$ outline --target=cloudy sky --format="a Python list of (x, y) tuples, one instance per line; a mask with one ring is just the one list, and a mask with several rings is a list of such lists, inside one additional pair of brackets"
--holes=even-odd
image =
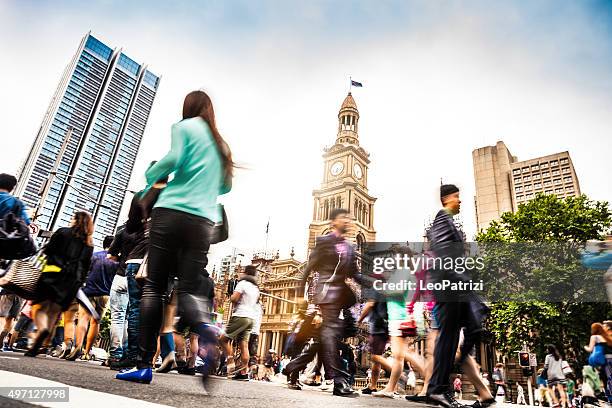
[(371, 155), (369, 190), (376, 197), (375, 222), (379, 240), (418, 240), (424, 224), (436, 211), (439, 179), (459, 185), (463, 195), (463, 220), (469, 237), (476, 231), (473, 203), (474, 186), (471, 150), (504, 140), (512, 153), (523, 159), (569, 150), (584, 193), (597, 200), (612, 200), (610, 173), (612, 147), (612, 7), (609, 2), (519, 1), (220, 1), (127, 2), (119, 1), (0, 1), (0, 124), (3, 153), (0, 172), (15, 172), (25, 157), (62, 72), (88, 30), (111, 47), (122, 48), (134, 60), (147, 63), (162, 79), (131, 181), (133, 189), (142, 186), (145, 163), (161, 157), (169, 147), (170, 125), (179, 119), (183, 96), (193, 89), (203, 88), (213, 96), (219, 129), (230, 144), (242, 170), (238, 170), (232, 193), (223, 198), (230, 217), (231, 240), (212, 249), (214, 260), (236, 247), (246, 251), (265, 246), (265, 225), (270, 218), (269, 247), (278, 248), (284, 257), (294, 245), (299, 259), (305, 255), (308, 225), (312, 215), (312, 191), (322, 179), (322, 149), (335, 141), (338, 109), (346, 94), (349, 75), (365, 85), (353, 92), (361, 114), (360, 143)]

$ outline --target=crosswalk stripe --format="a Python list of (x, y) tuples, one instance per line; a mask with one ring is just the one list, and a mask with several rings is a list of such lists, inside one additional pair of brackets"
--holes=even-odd
[(27, 401), (28, 403), (47, 407), (55, 408), (82, 407), (103, 405), (119, 407), (124, 406), (132, 408), (163, 408), (168, 406), (126, 397), (118, 395), (105, 393), (73, 386), (37, 377), (0, 370), (0, 387), (7, 387), (15, 388), (24, 387), (69, 387), (69, 402), (43, 402)]

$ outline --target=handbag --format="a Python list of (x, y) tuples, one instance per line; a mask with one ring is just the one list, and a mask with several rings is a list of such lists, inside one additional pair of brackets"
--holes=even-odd
[(144, 279), (146, 279), (148, 275), (148, 252), (144, 257), (142, 262), (135, 276), (134, 277), (137, 282), (141, 285), (144, 283)]
[(571, 367), (567, 361), (563, 360), (561, 366), (561, 367), (563, 374), (567, 375), (573, 373), (573, 371)]
[(31, 300), (36, 299), (38, 283), (41, 277), (43, 270), (47, 265), (47, 259), (42, 248), (34, 255), (29, 258), (13, 261), (5, 276), (0, 279), (0, 284), (4, 289), (25, 299)]
[(0, 259), (7, 259), (7, 260), (27, 258), (35, 254), (37, 250), (36, 245), (30, 233), (29, 228), (25, 222), (20, 216), (22, 210), (22, 206), (17, 200), (12, 209), (0, 221)]
[(209, 241), (210, 245), (222, 242), (228, 239), (229, 233), (229, 228), (227, 215), (224, 207), (221, 203), (219, 205), (222, 215), (222, 221), (220, 222), (214, 223), (210, 229)]

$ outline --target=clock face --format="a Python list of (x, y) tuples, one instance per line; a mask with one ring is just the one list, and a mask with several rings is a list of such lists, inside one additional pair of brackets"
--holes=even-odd
[(353, 169), (354, 175), (355, 175), (357, 179), (361, 179), (363, 176), (362, 170), (359, 164), (355, 164)]
[(342, 162), (338, 161), (333, 164), (330, 170), (331, 174), (334, 176), (341, 174), (344, 168), (344, 164)]

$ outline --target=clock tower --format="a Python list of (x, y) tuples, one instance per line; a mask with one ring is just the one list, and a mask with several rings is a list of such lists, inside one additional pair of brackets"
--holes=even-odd
[(324, 150), (323, 180), (319, 189), (313, 191), (314, 202), (313, 219), (309, 227), (309, 235), (308, 246), (311, 250), (314, 246), (316, 236), (327, 234), (330, 230), (329, 214), (335, 208), (346, 208), (355, 220), (353, 230), (347, 238), (361, 248), (362, 243), (375, 241), (375, 236), (373, 211), (376, 199), (368, 194), (368, 176), (369, 154), (359, 145), (358, 132), (359, 113), (354, 99), (349, 91), (343, 102), (338, 115), (338, 128), (336, 140), (334, 145)]

